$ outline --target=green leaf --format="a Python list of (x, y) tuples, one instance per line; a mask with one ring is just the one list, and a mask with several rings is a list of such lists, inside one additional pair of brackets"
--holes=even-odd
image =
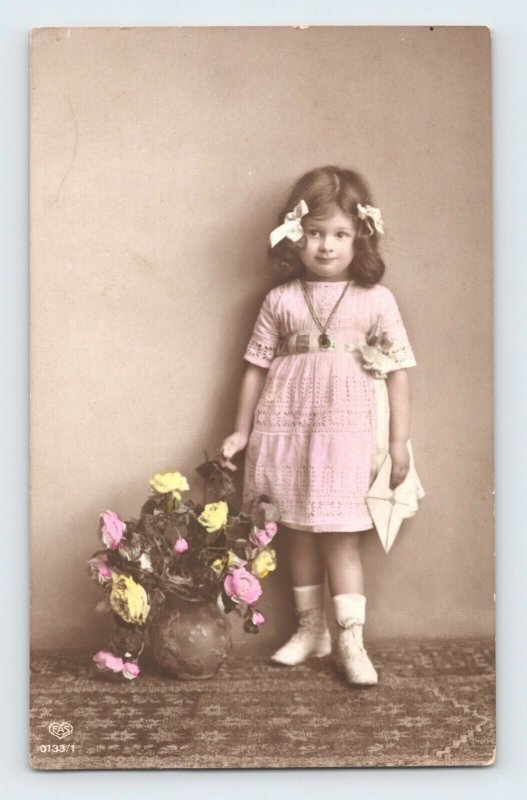
[(222, 590), (221, 595), (222, 602), (226, 613), (229, 613), (235, 610), (236, 604), (230, 597), (230, 596), (226, 594), (225, 590)]
[(255, 634), (259, 634), (260, 631), (258, 626), (253, 623), (249, 617), (245, 621), (243, 627), (244, 631), (248, 633)]
[(180, 575), (177, 575), (172, 573), (168, 573), (166, 578), (169, 582), (173, 584), (178, 585), (193, 586), (194, 582), (193, 578), (186, 578)]
[(267, 522), (272, 521), (276, 522), (280, 520), (280, 512), (276, 506), (267, 502), (261, 504), (265, 514), (265, 519)]

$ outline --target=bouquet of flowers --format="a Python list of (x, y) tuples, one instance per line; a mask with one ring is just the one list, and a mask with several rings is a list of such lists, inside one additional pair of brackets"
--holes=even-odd
[(208, 460), (195, 469), (204, 480), (203, 504), (181, 496), (190, 489), (187, 479), (178, 472), (156, 473), (150, 480), (151, 493), (141, 509), (139, 520), (123, 521), (116, 512), (105, 510), (99, 516), (99, 533), (104, 547), (94, 553), (88, 563), (92, 578), (105, 589), (106, 599), (98, 605), (113, 612), (116, 627), (111, 636), (109, 649), (99, 651), (93, 658), (100, 670), (121, 674), (131, 680), (140, 674), (138, 660), (144, 648), (149, 626), (156, 622), (171, 597), (189, 601), (217, 601), (220, 594), (225, 612), (236, 611), (243, 619), (245, 632), (257, 633), (265, 618), (255, 605), (262, 593), (260, 580), (276, 569), (276, 552), (269, 546), (277, 531), (278, 510), (263, 496), (255, 500), (250, 514), (237, 512), (229, 501), (235, 491), (230, 473), (217, 462)]

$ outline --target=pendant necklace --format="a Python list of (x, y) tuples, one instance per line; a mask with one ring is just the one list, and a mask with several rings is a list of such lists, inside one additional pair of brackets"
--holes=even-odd
[(307, 288), (306, 281), (302, 279), (299, 279), (300, 285), (307, 305), (313, 320), (320, 332), (320, 336), (318, 338), (319, 345), (324, 349), (329, 349), (332, 345), (332, 341), (326, 332), (334, 315), (338, 308), (351, 282), (351, 279), (347, 282), (343, 290), (336, 303), (324, 324), (321, 323), (315, 311), (308, 293)]

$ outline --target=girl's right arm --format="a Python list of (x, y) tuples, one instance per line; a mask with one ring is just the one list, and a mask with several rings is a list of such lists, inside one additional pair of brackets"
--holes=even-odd
[(246, 368), (241, 385), (237, 412), (235, 420), (235, 432), (226, 438), (219, 449), (220, 455), (220, 464), (233, 471), (237, 468), (231, 461), (232, 457), (238, 452), (244, 449), (247, 444), (252, 429), (255, 410), (266, 380), (268, 369), (249, 363)]

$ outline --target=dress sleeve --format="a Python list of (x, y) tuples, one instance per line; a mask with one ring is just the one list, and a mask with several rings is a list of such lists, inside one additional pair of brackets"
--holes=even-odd
[(416, 366), (416, 362), (398, 306), (394, 296), (385, 286), (383, 288), (379, 310), (378, 323), (382, 331), (386, 333), (391, 343), (389, 350), (385, 353), (395, 364), (392, 370), (407, 368)]
[(280, 338), (276, 316), (273, 310), (273, 304), (270, 292), (265, 298), (260, 310), (254, 326), (253, 332), (244, 356), (245, 360), (258, 366), (269, 368), (275, 356), (278, 343)]

